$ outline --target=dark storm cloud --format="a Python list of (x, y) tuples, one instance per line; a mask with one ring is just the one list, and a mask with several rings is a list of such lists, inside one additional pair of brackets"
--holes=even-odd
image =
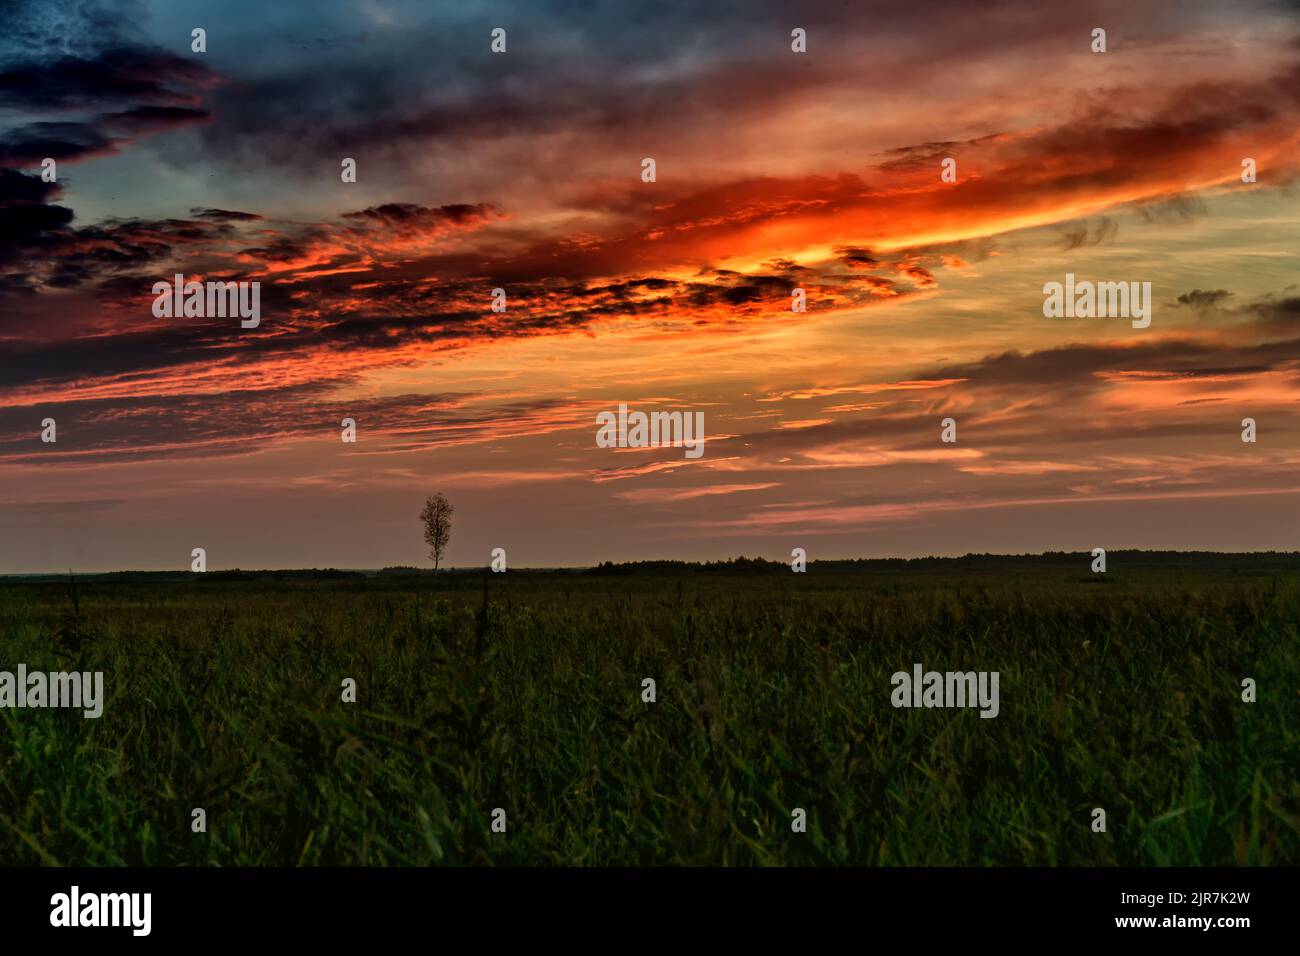
[(38, 176), (26, 174), (16, 170), (0, 169), (0, 299), (9, 294), (30, 294), (37, 284), (30, 267), (34, 249), (51, 236), (64, 233), (75, 215), (71, 209), (47, 202), (59, 195), (59, 187), (53, 183), (46, 183)]
[(212, 208), (193, 207), (189, 212), (193, 218), (217, 222), (239, 222), (258, 221), (264, 218), (257, 214)]
[(129, 43), (147, 14), (146, 0), (5, 0), (3, 7), (5, 29), (0, 34), (0, 61), (36, 58), (49, 60), (68, 55), (88, 55), (105, 48)]
[(1290, 286), (1281, 293), (1273, 294), (1234, 308), (1229, 306), (1228, 301), (1234, 294), (1226, 289), (1206, 290), (1197, 289), (1178, 295), (1177, 304), (1214, 318), (1239, 317), (1248, 321), (1237, 329), (1240, 334), (1263, 339), (1272, 339), (1277, 336), (1289, 337), (1300, 332), (1300, 298), (1293, 295), (1296, 286)]
[(1300, 298), (1292, 296), (1253, 304), (1243, 310), (1255, 317), (1254, 328), (1264, 335), (1283, 335), (1300, 334)]
[[(21, 114), (75, 112), (92, 115), (68, 120), (45, 119), (14, 125), (0, 133), (0, 166), (36, 166), (46, 157), (67, 163), (117, 151), (134, 138), (206, 119), (207, 113), (197, 107), (201, 91), (215, 82), (215, 74), (203, 63), (125, 39), (114, 17), (132, 6), (61, 2), (45, 4), (15, 4), (5, 13), (13, 29), (0, 45), (0, 108)], [(73, 210), (50, 202), (59, 196), (58, 187), (13, 169), (0, 169), (0, 298), (45, 287), (70, 288), (159, 261), (171, 252), (173, 246), (206, 238), (187, 224), (112, 221), (80, 230), (72, 228)]]
[[(283, 44), (274, 36), (240, 81), (215, 91), (216, 124), (202, 131), (204, 153), (256, 168), (289, 160), (317, 163), (321, 154), (351, 156), (364, 145), (368, 157), (398, 163), (474, 139), (495, 141), (542, 132), (642, 133), (669, 125), (687, 105), (693, 117), (758, 115), (812, 91), (845, 85), (847, 62), (861, 63), (862, 45), (879, 44), (891, 65), (912, 50), (929, 71), (1071, 40), (1082, 22), (1120, 21), (1133, 40), (1179, 26), (1169, 12), (1108, 0), (1096, 0), (1026, 18), (1022, 2), (999, 0), (976, 4), (922, 0), (902, 6), (852, 4), (831, 0), (792, 4), (775, 0), (717, 0), (700, 9), (688, 4), (633, 4), (601, 0), (530, 2), (453, 9), (398, 3), (388, 5), (401, 29), (372, 30), (353, 12), (328, 19), (335, 34), (323, 48), (318, 43)], [(885, 168), (913, 168), (953, 149), (984, 145), (993, 135), (973, 139), (931, 142), (892, 150)], [(488, 52), (488, 31), (498, 24), (508, 26), (509, 53), (499, 57)], [(1180, 19), (1192, 23), (1216, 10), (1208, 0), (1189, 0), (1179, 8)], [(789, 58), (790, 31), (795, 25), (808, 31), (810, 55)], [(888, 82), (903, 84), (922, 77), (894, 73)], [(171, 144), (178, 157), (188, 144)]]
[(973, 362), (950, 365), (919, 374), (918, 380), (964, 379), (966, 388), (1040, 388), (1100, 387), (1100, 376), (1106, 373), (1155, 373), (1166, 376), (1191, 378), (1230, 374), (1254, 374), (1270, 371), (1300, 359), (1300, 340), (1246, 345), (1170, 339), (1134, 346), (1110, 344), (1087, 345), (1079, 344), (1028, 353), (1009, 351)]
[(174, 107), (141, 107), (121, 112), (104, 114), (94, 122), (68, 121), (44, 121), (31, 123), (0, 132), (0, 166), (37, 166), (46, 158), (62, 161), (80, 160), (115, 151), (136, 136), (157, 132), (204, 120), (209, 116), (204, 110)]
[(41, 204), (58, 195), (60, 188), (57, 184), (44, 182), (39, 176), (31, 175), (13, 169), (0, 169), (0, 207), (18, 204), (36, 203)]
[[(204, 248), (233, 234), (233, 228), (225, 221), (108, 219), (99, 224), (80, 228), (72, 227), (73, 210), (44, 201), (59, 194), (56, 185), (42, 182), (39, 177), (12, 170), (0, 170), (0, 272), (10, 274), (0, 292), (27, 292), (41, 286), (66, 289), (97, 283), (169, 262), (190, 247)], [(135, 279), (132, 286), (147, 289), (149, 284)], [(106, 291), (123, 291), (108, 285)]]
[[(371, 156), (464, 139), (490, 139), (575, 128), (612, 133), (661, 125), (689, 102), (695, 115), (772, 110), (779, 102), (844, 77), (833, 56), (805, 57), (793, 71), (773, 54), (788, 53), (791, 27), (803, 26), (824, 55), (840, 48), (863, 22), (863, 12), (852, 5), (826, 0), (797, 6), (765, 0), (725, 0), (709, 4), (707, 15), (688, 6), (595, 2), (503, 3), (484, 16), (470, 10), (453, 13), (415, 6), (401, 7), (412, 19), (411, 28), (374, 35), (358, 30), (330, 52), (328, 72), (294, 62), (294, 57), (321, 59), (320, 49), (277, 49), (265, 68), (215, 92), (216, 125), (203, 131), (204, 150), (243, 164), (260, 165), (290, 157), (314, 160), (323, 151), (349, 156), (363, 143)], [(876, 34), (912, 28), (916, 7), (928, 7), (950, 20), (966, 17), (957, 4), (921, 2), (906, 11), (872, 10), (870, 24)], [(509, 54), (495, 57), (487, 49), (488, 30), (499, 23), (509, 24)], [(996, 35), (1023, 43), (1024, 31)]]
[(190, 324), (154, 329), (143, 332), (121, 332), (109, 338), (63, 342), (56, 346), (12, 344), (5, 349), (6, 361), (0, 369), (0, 387), (8, 388), (38, 382), (64, 382), (107, 375), (126, 374), (147, 371), (162, 372), (203, 355), (212, 360), (231, 347), (229, 326), (192, 320)]
[(32, 250), (34, 246), (28, 241), (62, 230), (73, 219), (73, 211), (64, 207), (33, 203), (15, 203), (0, 206), (0, 263), (13, 260)]
[[(122, 331), (108, 338), (8, 344), (0, 371), (0, 388), (58, 385), (125, 375), (169, 375), (179, 368), (229, 360), (251, 368), (283, 358), (294, 360), (335, 350), (384, 352), (413, 344), (453, 345), (468, 341), (522, 337), (583, 329), (606, 317), (679, 319), (697, 314), (719, 322), (788, 312), (791, 281), (784, 276), (720, 271), (690, 282), (647, 276), (610, 283), (536, 281), (512, 286), (510, 314), (497, 315), (483, 309), (483, 281), (450, 276), (431, 283), (423, 264), (415, 264), (410, 275), (383, 275), (381, 296), (355, 300), (356, 275), (326, 275), (288, 284), (262, 282), (262, 315), (293, 316), (300, 296), (326, 312), (322, 319), (265, 320), (256, 334), (232, 334), (229, 322), (182, 318), (140, 331)], [(119, 304), (133, 300), (142, 322), (150, 322), (150, 283), (171, 273), (165, 265), (185, 242), (200, 248), (216, 235), (226, 235), (233, 227), (217, 214), (214, 221), (131, 221), (69, 231), (47, 243), (52, 253), (62, 245), (85, 250), (58, 260), (46, 277), (47, 285), (63, 288), (95, 282), (98, 294)], [(821, 288), (865, 304), (873, 300), (872, 290), (838, 286), (835, 276), (823, 276)], [(270, 249), (245, 249), (245, 254), (304, 255), (310, 247), (286, 243)], [(316, 371), (323, 381), (342, 382), (350, 373), (321, 362)], [(391, 314), (351, 313), (349, 309), (373, 307), (375, 301), (389, 304)], [(247, 274), (222, 274), (225, 280), (247, 279)], [(843, 276), (845, 284), (862, 277)]]
[(125, 104), (188, 107), (196, 105), (198, 89), (212, 85), (216, 77), (204, 63), (156, 49), (145, 47), (119, 47), (100, 52), (90, 57), (65, 56), (49, 61), (20, 62), (0, 71), (0, 107), (26, 111), (56, 111), (100, 108)]
[(464, 225), (484, 220), (497, 212), (491, 204), (453, 204), (435, 208), (426, 207), (411, 203), (389, 203), (353, 212), (344, 213), (342, 217), (375, 226), (417, 227), (424, 228), (440, 226), (445, 224)]
[(60, 161), (83, 158), (110, 151), (114, 141), (91, 124), (77, 122), (35, 122), (0, 133), (0, 166), (37, 166), (45, 157)]
[[(126, 36), (141, 19), (137, 4), (66, 0), (51, 0), (41, 3), (9, 3), (5, 11), (6, 34), (0, 42), (0, 108), (23, 117), (76, 112), (84, 115), (64, 120), (45, 118), (13, 124), (0, 134), (0, 166), (36, 166), (45, 158), (70, 162), (118, 151), (135, 138), (203, 120), (209, 115), (199, 106), (203, 91), (216, 83), (216, 75), (200, 60), (177, 55)], [(67, 226), (72, 214), (54, 207), (5, 211), (0, 264), (49, 252), (48, 234)], [(40, 283), (36, 276), (6, 276), (0, 290), (29, 289)], [(72, 275), (57, 277), (54, 284), (68, 284)], [(14, 245), (25, 239), (33, 244), (25, 250)]]
[(132, 136), (166, 130), (205, 120), (211, 116), (206, 110), (175, 106), (142, 106), (116, 112), (103, 114), (99, 119), (102, 124), (115, 132), (121, 132)]
[(872, 269), (879, 266), (879, 261), (869, 250), (853, 247), (848, 247), (835, 250), (842, 263), (853, 269)]
[(1230, 291), (1222, 289), (1214, 290), (1204, 290), (1196, 289), (1178, 296), (1177, 302), (1181, 305), (1189, 306), (1195, 308), (1207, 308), (1216, 306), (1233, 295)]

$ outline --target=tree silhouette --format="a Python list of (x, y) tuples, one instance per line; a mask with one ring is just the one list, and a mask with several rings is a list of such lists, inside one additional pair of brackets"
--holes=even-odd
[(428, 498), (419, 516), (424, 528), (424, 538), (430, 549), (430, 558), (434, 561), (435, 576), (449, 540), (451, 531), (451, 521), (454, 508), (444, 495), (437, 493)]

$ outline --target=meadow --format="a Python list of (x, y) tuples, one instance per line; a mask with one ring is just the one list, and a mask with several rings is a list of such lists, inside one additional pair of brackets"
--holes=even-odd
[[(66, 710), (0, 709), (0, 865), (1267, 865), (1300, 863), (1300, 556), (1111, 555), (1106, 575), (1090, 574), (1086, 555), (915, 562), (810, 563), (806, 573), (749, 561), (708, 568), (662, 564), (548, 572), (119, 575), (0, 580), (0, 669), (104, 671), (106, 700), (99, 720)], [(999, 671), (1001, 704), (995, 720), (968, 709), (894, 709), (889, 678), (919, 662), (929, 669)], [(807, 832), (791, 832), (793, 809), (806, 810)], [(1107, 832), (1092, 831), (1093, 808), (1106, 809)], [(1241, 681), (1256, 680), (1258, 700), (1243, 703)], [(342, 701), (343, 679), (356, 680), (356, 703)], [(205, 809), (207, 832), (192, 831), (193, 809)], [(492, 832), (493, 809), (505, 810), (506, 833)], [(657, 685), (653, 704), (641, 698), (645, 677)]]

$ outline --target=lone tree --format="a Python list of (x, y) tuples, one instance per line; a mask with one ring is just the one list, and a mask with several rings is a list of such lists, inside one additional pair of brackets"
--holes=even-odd
[(424, 527), (424, 538), (430, 549), (430, 556), (434, 563), (436, 576), (440, 562), (444, 553), (450, 537), (452, 515), (454, 508), (444, 495), (438, 493), (428, 498), (420, 515), (421, 521)]

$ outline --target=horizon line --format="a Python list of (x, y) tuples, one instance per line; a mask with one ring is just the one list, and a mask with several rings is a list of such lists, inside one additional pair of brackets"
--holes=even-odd
[[(491, 569), (490, 563), (479, 565), (459, 565), (436, 568), (411, 565), (389, 565), (381, 567), (301, 567), (221, 568), (198, 572), (185, 568), (132, 568), (96, 571), (52, 570), (0, 571), (0, 577), (48, 577), (147, 574), (184, 574), (189, 575), (235, 573), (286, 573), (327, 572), (356, 573), (409, 572), (432, 575), (439, 572), (464, 573)], [(1056, 556), (1092, 555), (1090, 550), (1077, 551), (1009, 552), (969, 552), (959, 555), (944, 555), (808, 558), (806, 564), (883, 562), (964, 561), (972, 558), (995, 559), (1029, 559)], [(604, 566), (620, 567), (651, 564), (698, 566), (722, 565), (744, 561), (781, 565), (789, 564), (788, 559), (772, 559), (757, 555), (750, 557), (742, 554), (727, 558), (707, 560), (668, 558), (648, 558), (620, 561), (607, 560), (585, 565), (528, 565), (506, 570), (523, 571), (581, 571), (597, 569)], [(1192, 549), (1156, 549), (1123, 548), (1106, 550), (1107, 555), (1127, 554), (1133, 555), (1244, 557), (1263, 556), (1300, 558), (1300, 551), (1256, 550), (1239, 551)]]

